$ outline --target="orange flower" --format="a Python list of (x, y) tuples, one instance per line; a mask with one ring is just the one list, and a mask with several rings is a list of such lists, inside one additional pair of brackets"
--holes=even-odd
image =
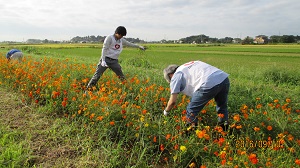
[(66, 101), (62, 101), (62, 106), (65, 107), (66, 107), (67, 103)]
[(270, 131), (272, 130), (272, 126), (268, 125), (270, 126), (267, 126), (267, 130)]
[(103, 120), (103, 116), (99, 116), (95, 119), (101, 121)]
[(60, 92), (54, 91), (52, 93), (52, 98), (54, 98), (54, 99), (58, 97), (60, 94)]
[(174, 150), (178, 150), (179, 149), (179, 145), (177, 143), (176, 145), (175, 143)]
[(291, 102), (291, 99), (290, 98), (286, 98), (286, 102), (289, 103)]
[(220, 118), (224, 118), (224, 114), (220, 114), (222, 113), (218, 114), (218, 115)]
[(236, 121), (240, 121), (240, 116), (241, 115), (237, 114), (235, 115), (234, 115), (233, 119)]
[(112, 126), (116, 125), (115, 124), (114, 120), (113, 122), (112, 120), (109, 124)]
[(293, 141), (294, 139), (293, 135), (289, 134), (288, 137), (289, 142), (290, 141)]
[(241, 151), (240, 155), (242, 155), (246, 154), (246, 151)]
[(272, 164), (269, 160), (267, 163), (266, 161), (266, 166), (269, 167), (273, 166), (272, 165)]
[(255, 107), (258, 109), (260, 109), (262, 106), (262, 104), (259, 104)]
[(196, 164), (197, 163), (193, 162), (189, 165), (189, 168), (196, 168)]
[(163, 144), (160, 145), (160, 150), (163, 151), (164, 151), (165, 148)]
[(88, 79), (86, 78), (82, 80), (83, 83), (87, 83), (88, 81)]
[(142, 112), (142, 114), (146, 114), (147, 112), (148, 111), (144, 109)]
[(210, 138), (211, 137), (207, 134), (204, 134), (204, 139), (209, 140)]
[(168, 140), (171, 136), (171, 134), (167, 134), (166, 136), (166, 140)]
[(221, 147), (225, 141), (225, 138), (221, 137), (218, 141), (219, 146)]
[(116, 99), (115, 98), (112, 102), (112, 105), (117, 104), (118, 104), (119, 101)]
[(245, 113), (244, 114), (244, 118), (247, 119), (248, 119), (248, 117), (249, 115)]
[(259, 127), (254, 127), (254, 131), (258, 132), (260, 129)]
[(297, 158), (295, 161), (295, 164), (300, 165), (300, 159)]
[(153, 142), (157, 143), (155, 142), (157, 142), (157, 137), (155, 135), (153, 138)]
[(226, 159), (223, 159), (221, 162), (222, 165), (225, 165), (226, 163)]
[(225, 159), (226, 157), (226, 152), (225, 151), (221, 151), (219, 155), (219, 156), (221, 159)]
[(95, 113), (93, 113), (90, 115), (90, 119), (93, 119), (95, 115)]
[(201, 139), (202, 138), (204, 138), (206, 131), (205, 130), (201, 131), (196, 130), (198, 131), (196, 131), (197, 137)]
[(258, 162), (258, 160), (256, 154), (251, 153), (248, 157), (250, 161), (254, 164), (257, 164)]

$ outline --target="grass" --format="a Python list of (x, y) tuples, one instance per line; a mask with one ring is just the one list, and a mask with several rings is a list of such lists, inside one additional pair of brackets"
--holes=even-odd
[[(47, 110), (42, 107), (39, 108), (29, 107), (23, 104), (16, 93), (1, 86), (0, 88), (1, 98), (1, 112), (0, 119), (1, 123), (0, 132), (1, 132), (0, 137), (1, 150), (0, 155), (0, 167), (54, 167), (97, 167), (100, 163), (105, 168), (107, 164), (105, 158), (107, 154), (107, 151), (105, 152), (100, 149), (94, 149), (96, 144), (92, 143), (96, 140), (96, 136), (90, 134), (90, 128), (81, 126), (83, 124), (70, 121), (63, 117), (53, 114), (49, 114)], [(95, 161), (96, 158), (100, 158), (104, 160)]]
[[(0, 81), (3, 88), (11, 87), (12, 91), (23, 96), (18, 96), (17, 103), (8, 104), (4, 109), (10, 108), (19, 110), (13, 113), (7, 111), (1, 112), (1, 120), (5, 123), (1, 128), (6, 149), (22, 148), (11, 158), (3, 156), (7, 167), (50, 167), (54, 165), (58, 167), (123, 167), (191, 167), (197, 166), (216, 167), (222, 166), (237, 167), (270, 167), (284, 165), (291, 167), (295, 167), (300, 164), (298, 151), (300, 146), (299, 123), (299, 74), (298, 69), (300, 62), (300, 45), (266, 45), (260, 46), (216, 45), (149, 45), (146, 52), (126, 48), (120, 57), (120, 61), (129, 82), (122, 85), (109, 69), (98, 83), (99, 89), (89, 93), (89, 97), (83, 96), (81, 90), (94, 72), (101, 50), (99, 45), (44, 45), (30, 46), (22, 45), (26, 57), (25, 64), (8, 64), (2, 59)], [(211, 102), (201, 113), (201, 126), (192, 131), (190, 136), (185, 136), (181, 131), (185, 129), (182, 119), (188, 98), (180, 96), (177, 108), (173, 110), (170, 117), (162, 117), (162, 110), (169, 96), (168, 87), (162, 76), (162, 69), (169, 64), (175, 63), (179, 64), (196, 59), (200, 59), (222, 69), (230, 74), (231, 86), (229, 101), (230, 120), (233, 131), (233, 135), (226, 135), (216, 127), (215, 103)], [(20, 123), (27, 121), (23, 126), (12, 127), (11, 117)], [(7, 50), (14, 46), (5, 46), (0, 49), (0, 54), (4, 55)], [(267, 142), (273, 142), (273, 146), (263, 144)], [(245, 142), (243, 146), (236, 142)], [(9, 136), (11, 144), (6, 140)]]

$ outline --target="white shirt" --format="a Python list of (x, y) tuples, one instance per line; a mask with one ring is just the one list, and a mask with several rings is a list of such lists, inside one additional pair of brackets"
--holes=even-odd
[(123, 45), (137, 48), (140, 46), (129, 42), (123, 38), (116, 40), (115, 36), (113, 35), (111, 35), (106, 37), (103, 44), (102, 53), (101, 59), (104, 59), (104, 57), (108, 57), (114, 59), (118, 59), (119, 56), (123, 49)]
[(219, 84), (226, 79), (229, 75), (221, 70), (215, 67), (203, 62), (199, 61), (194, 61), (187, 63), (178, 67), (171, 80), (170, 85), (171, 90), (171, 94), (175, 93), (179, 93), (181, 92), (188, 96), (192, 97), (193, 93), (198, 89), (201, 87), (207, 89), (209, 89)]

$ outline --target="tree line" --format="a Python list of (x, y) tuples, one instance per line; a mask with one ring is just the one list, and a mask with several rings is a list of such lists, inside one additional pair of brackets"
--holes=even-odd
[(196, 44), (203, 43), (232, 43), (251, 44), (256, 44), (254, 43), (261, 44), (267, 44), (272, 43), (270, 44), (277, 43), (299, 43), (300, 41), (300, 36), (288, 35), (284, 35), (280, 36), (278, 35), (274, 35), (269, 37), (265, 35), (259, 35), (254, 38), (248, 36), (243, 39), (239, 38), (236, 38), (228, 37), (217, 39), (219, 38), (211, 38), (208, 36), (202, 34), (202, 35), (191, 36), (184, 38), (181, 39), (177, 42), (182, 43), (198, 43)]
[[(273, 35), (269, 37), (265, 35), (259, 35), (253, 38), (248, 36), (243, 39), (239, 38), (226, 37), (224, 38), (212, 38), (206, 35), (202, 34), (200, 35), (195, 35), (179, 39), (180, 40), (166, 40), (147, 42), (138, 38), (130, 38), (126, 37), (127, 40), (133, 43), (176, 43), (193, 44), (214, 43), (226, 43), (231, 44), (229, 43), (251, 44), (266, 44), (287, 43), (300, 43), (300, 36), (288, 35)], [(68, 41), (55, 41), (46, 39), (42, 40), (36, 39), (29, 39), (25, 42), (30, 43), (100, 43), (104, 42), (104, 40), (106, 36), (97, 36), (91, 35), (93, 36), (86, 36), (82, 37), (78, 36), (72, 38)]]
[[(100, 35), (96, 36), (92, 35), (93, 36), (87, 36), (81, 37), (77, 36), (72, 38), (70, 41), (70, 42), (75, 43), (95, 43), (104, 42), (104, 41), (106, 37), (107, 36), (98, 36)], [(145, 41), (143, 40), (138, 39), (140, 38), (127, 38), (126, 36), (126, 40), (127, 40), (133, 43), (145, 43)]]

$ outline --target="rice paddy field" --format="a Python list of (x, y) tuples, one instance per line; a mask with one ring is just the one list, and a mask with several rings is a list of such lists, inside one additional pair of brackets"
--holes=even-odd
[[(120, 56), (119, 61), (127, 78), (127, 82), (121, 82), (109, 68), (98, 82), (97, 87), (85, 94), (84, 89), (92, 76), (101, 55), (102, 44), (62, 44), (16, 45), (0, 44), (0, 86), (17, 95), (21, 102), (20, 106), (30, 107), (30, 113), (37, 115), (43, 114), (52, 127), (44, 132), (36, 133), (34, 129), (28, 132), (16, 131), (1, 123), (0, 131), (0, 165), (7, 167), (187, 167), (191, 168), (228, 167), (300, 167), (300, 161), (300, 85), (300, 45), (295, 44), (287, 45), (239, 45), (205, 44), (194, 45), (186, 44), (144, 44), (148, 50), (142, 51), (132, 48), (125, 48)], [(169, 116), (164, 116), (163, 111), (170, 95), (168, 83), (164, 80), (162, 72), (164, 68), (170, 64), (183, 64), (193, 60), (200, 60), (217, 67), (230, 74), (229, 78), (231, 83), (228, 103), (230, 118), (230, 131), (224, 131), (217, 124), (217, 116), (214, 100), (210, 101), (199, 114), (200, 125), (191, 130), (185, 126), (185, 110), (190, 98), (180, 94), (176, 107), (171, 111)], [(17, 48), (23, 51), (24, 58), (22, 63), (7, 62), (5, 57), (7, 50)], [(33, 135), (44, 135), (44, 140), (40, 140), (44, 148), (34, 146), (35, 139)], [(45, 153), (40, 151), (50, 149), (54, 153), (59, 153), (59, 157), (52, 157), (48, 156), (49, 160), (45, 159)]]

